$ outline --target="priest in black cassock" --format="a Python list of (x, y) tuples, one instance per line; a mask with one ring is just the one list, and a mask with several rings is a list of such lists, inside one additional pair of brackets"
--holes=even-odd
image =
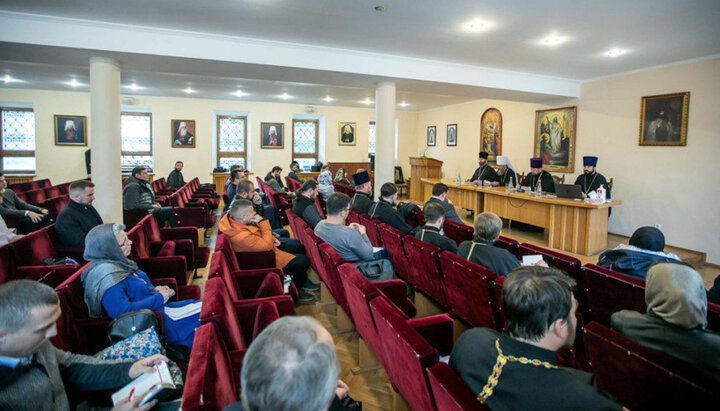
[(581, 187), (583, 199), (587, 197), (597, 190), (599, 187), (603, 187), (607, 194), (606, 198), (610, 200), (610, 191), (606, 180), (604, 176), (596, 171), (596, 168), (598, 157), (592, 156), (583, 156), (583, 174), (578, 176), (574, 184), (582, 186)]
[(483, 151), (479, 153), (479, 158), (478, 162), (479, 166), (475, 171), (473, 175), (469, 181), (476, 183), (480, 181), (486, 181), (493, 182), (498, 181), (498, 175), (492, 167), (487, 164), (488, 153)]
[(522, 188), (526, 190), (537, 190), (539, 181), (543, 192), (555, 193), (554, 181), (550, 173), (542, 170), (543, 162), (542, 158), (531, 158), (530, 161), (531, 172), (526, 176), (521, 183)]
[(498, 177), (497, 181), (492, 182), (492, 186), (508, 186), (515, 187), (518, 183), (517, 177), (509, 160), (507, 156), (497, 156), (497, 162), (498, 168), (497, 173)]

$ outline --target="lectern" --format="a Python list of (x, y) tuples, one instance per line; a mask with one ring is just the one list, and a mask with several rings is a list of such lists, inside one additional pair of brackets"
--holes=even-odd
[(423, 198), (425, 192), (424, 185), (420, 178), (441, 178), (441, 169), (443, 162), (434, 158), (424, 157), (410, 157), (411, 173), (411, 198), (417, 202), (424, 203), (427, 199)]

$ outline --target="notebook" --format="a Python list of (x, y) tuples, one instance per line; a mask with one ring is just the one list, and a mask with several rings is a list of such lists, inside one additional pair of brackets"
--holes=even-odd
[[(118, 391), (112, 395), (112, 400), (114, 405), (130, 397), (131, 391), (133, 394), (133, 398), (137, 396), (143, 396), (152, 395), (152, 398), (156, 397), (169, 395), (176, 388), (166, 362), (161, 362), (155, 366), (155, 372), (145, 373), (138, 377)], [(151, 397), (143, 398), (143, 402), (151, 401)]]

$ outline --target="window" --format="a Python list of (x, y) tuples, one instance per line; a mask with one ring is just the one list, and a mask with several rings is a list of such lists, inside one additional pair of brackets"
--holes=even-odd
[(2, 161), (0, 168), (4, 172), (34, 172), (36, 168), (35, 149), (35, 131), (34, 112), (30, 109), (0, 108), (0, 154)]
[(246, 163), (247, 127), (247, 118), (238, 116), (217, 115), (217, 166), (230, 169), (232, 165), (238, 164), (247, 169)]
[(375, 152), (376, 131), (375, 122), (373, 121), (372, 120), (369, 124), (368, 148), (368, 154), (374, 154)]
[(148, 113), (121, 113), (121, 167), (123, 172), (127, 173), (137, 166), (145, 166), (151, 169), (153, 168), (152, 146), (152, 116)]
[(293, 139), (292, 143), (293, 151), (292, 156), (293, 160), (298, 162), (301, 169), (310, 171), (311, 166), (318, 162), (318, 130), (319, 132), (318, 120), (293, 120)]

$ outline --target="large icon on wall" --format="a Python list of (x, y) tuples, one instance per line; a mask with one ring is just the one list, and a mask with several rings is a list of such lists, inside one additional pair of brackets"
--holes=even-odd
[(457, 124), (448, 124), (447, 127), (447, 146), (457, 146)]
[(172, 148), (194, 148), (196, 141), (195, 142), (196, 137), (195, 120), (171, 120), (172, 144)]
[(338, 131), (339, 145), (343, 145), (352, 146), (356, 145), (356, 122), (338, 122)]
[(686, 146), (689, 102), (689, 92), (642, 97), (639, 145), (680, 146)]
[(261, 123), (262, 141), (261, 148), (276, 149), (284, 149), (284, 123), (266, 123)]
[(536, 111), (534, 150), (534, 157), (543, 157), (543, 166), (545, 170), (571, 174), (574, 170), (577, 106), (568, 107)]
[(427, 128), (427, 146), (436, 146), (436, 126), (430, 126), (428, 127)]
[(495, 108), (489, 108), (482, 114), (481, 119), (480, 151), (484, 151), (488, 153), (488, 162), (495, 163), (497, 156), (502, 154), (502, 116), (499, 110)]
[(86, 116), (54, 115), (55, 135), (55, 145), (87, 146), (87, 120)]

